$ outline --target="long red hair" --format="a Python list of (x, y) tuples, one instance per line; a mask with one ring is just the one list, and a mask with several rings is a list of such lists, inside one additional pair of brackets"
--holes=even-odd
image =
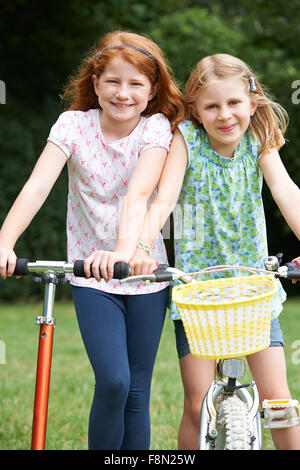
[[(163, 113), (169, 120), (174, 131), (179, 122), (183, 120), (185, 115), (185, 109), (183, 96), (177, 84), (172, 70), (167, 63), (163, 53), (157, 44), (147, 37), (132, 33), (120, 31), (114, 31), (109, 33), (102, 39), (97, 47), (84, 60), (79, 69), (77, 76), (71, 78), (66, 87), (63, 98), (70, 103), (68, 109), (86, 111), (93, 108), (99, 108), (98, 96), (95, 93), (92, 78), (94, 74), (98, 77), (102, 74), (107, 64), (117, 55), (121, 56), (125, 60), (132, 64), (140, 72), (147, 76), (152, 85), (156, 84), (157, 92), (155, 96), (149, 103), (143, 114), (147, 117), (159, 112)], [(134, 49), (127, 48), (121, 49), (109, 49), (109, 47), (118, 45), (138, 47), (145, 50), (154, 58), (158, 66), (158, 74), (156, 64), (148, 55)], [(101, 53), (97, 55), (97, 52), (101, 51), (107, 49)]]

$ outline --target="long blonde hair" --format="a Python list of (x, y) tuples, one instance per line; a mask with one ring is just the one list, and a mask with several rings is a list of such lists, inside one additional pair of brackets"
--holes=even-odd
[[(104, 36), (96, 48), (83, 61), (76, 76), (71, 78), (64, 92), (63, 99), (70, 103), (69, 109), (86, 111), (92, 108), (99, 108), (98, 98), (95, 93), (92, 78), (94, 73), (98, 78), (103, 72), (107, 64), (117, 55), (121, 56), (125, 60), (129, 62), (149, 78), (150, 82), (157, 87), (157, 92), (153, 99), (149, 102), (147, 107), (143, 114), (149, 116), (159, 112), (163, 113), (169, 119), (173, 131), (177, 127), (178, 123), (184, 119), (185, 109), (183, 96), (177, 84), (172, 70), (167, 63), (163, 53), (159, 46), (149, 38), (141, 35), (124, 31), (112, 31)], [(133, 48), (116, 49), (115, 46), (133, 46)], [(144, 54), (138, 51), (137, 48), (143, 49), (149, 54)], [(148, 57), (151, 55), (152, 59)]]
[[(187, 116), (197, 128), (199, 124), (195, 110), (195, 103), (201, 90), (213, 80), (232, 78), (240, 78), (247, 84), (250, 97), (257, 105), (256, 111), (250, 120), (249, 130), (261, 144), (260, 154), (274, 147), (278, 149), (285, 144), (284, 134), (286, 130), (288, 122), (288, 116), (284, 108), (273, 100), (270, 95), (258, 81), (253, 72), (246, 63), (236, 57), (226, 54), (216, 54), (204, 58), (198, 63), (192, 72), (186, 86), (186, 98)], [(253, 77), (253, 81), (256, 89), (251, 92), (250, 85), (250, 77)]]

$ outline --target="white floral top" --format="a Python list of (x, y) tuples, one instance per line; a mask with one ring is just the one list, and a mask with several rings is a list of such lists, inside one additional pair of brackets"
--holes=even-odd
[[(149, 117), (141, 117), (140, 122), (130, 135), (115, 142), (106, 142), (102, 132), (99, 117), (99, 109), (91, 109), (87, 112), (79, 111), (67, 111), (61, 114), (57, 121), (52, 127), (48, 140), (60, 147), (68, 157), (69, 186), (67, 224), (67, 249), (69, 262), (88, 257), (91, 253), (99, 249), (112, 251), (117, 241), (122, 198), (126, 195), (128, 184), (140, 155), (147, 149), (154, 147), (162, 147), (168, 150), (172, 136), (169, 120), (162, 114), (156, 114)], [(107, 283), (103, 280), (99, 283), (94, 279), (75, 278), (72, 274), (70, 281), (72, 285), (90, 287), (119, 294), (141, 294), (155, 292), (167, 287), (168, 283), (145, 285), (141, 282), (121, 285), (118, 280), (112, 280)], [(151, 256), (160, 263), (167, 263), (167, 258), (164, 243), (160, 234), (151, 248)]]
[[(249, 132), (245, 133), (232, 158), (221, 157), (211, 147), (206, 133), (202, 126), (196, 129), (190, 121), (184, 121), (179, 126), (187, 147), (189, 161), (174, 217), (175, 261), (176, 267), (186, 272), (194, 272), (208, 266), (223, 265), (231, 265), (264, 268), (264, 260), (268, 255), (266, 227), (262, 197), (263, 176), (258, 165), (259, 156), (259, 144)], [(282, 309), (282, 302), (287, 298), (279, 281), (279, 295), (275, 297), (272, 313), (273, 317), (277, 317)], [(244, 275), (241, 271), (229, 271), (200, 276), (202, 280), (224, 277)], [(181, 317), (176, 306), (172, 301), (170, 309), (170, 318), (177, 319)]]

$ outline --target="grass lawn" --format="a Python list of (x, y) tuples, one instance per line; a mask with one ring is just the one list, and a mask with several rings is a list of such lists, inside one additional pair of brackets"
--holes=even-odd
[[(93, 374), (82, 344), (72, 304), (57, 302), (55, 308), (56, 327), (54, 337), (50, 398), (48, 416), (47, 449), (87, 449), (87, 438), (88, 416), (94, 387)], [(35, 316), (42, 314), (42, 304), (15, 305), (0, 305), (0, 340), (6, 347), (6, 364), (0, 364), (0, 449), (29, 449), (31, 442), (31, 430), (39, 327), (35, 323)], [(172, 450), (177, 449), (177, 433), (182, 411), (183, 395), (174, 340), (173, 325), (170, 320), (166, 320), (153, 378), (151, 406), (152, 426), (152, 437), (151, 446), (152, 450), (167, 449)], [(288, 300), (281, 318), (281, 325), (285, 335), (289, 384), (293, 398), (300, 398), (300, 381), (299, 377), (300, 357), (300, 300)], [(268, 431), (264, 431), (264, 449), (274, 449)]]

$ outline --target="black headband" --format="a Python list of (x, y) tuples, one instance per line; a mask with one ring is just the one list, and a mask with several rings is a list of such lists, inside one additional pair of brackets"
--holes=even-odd
[(159, 67), (157, 62), (155, 58), (148, 52), (141, 48), (133, 46), (121, 45), (119, 46), (109, 46), (101, 50), (95, 54), (94, 59), (96, 59), (104, 52), (108, 50), (115, 49), (122, 49), (127, 48), (136, 50), (141, 52), (145, 54), (152, 60), (155, 65), (156, 69), (156, 78), (158, 77), (159, 73)]

